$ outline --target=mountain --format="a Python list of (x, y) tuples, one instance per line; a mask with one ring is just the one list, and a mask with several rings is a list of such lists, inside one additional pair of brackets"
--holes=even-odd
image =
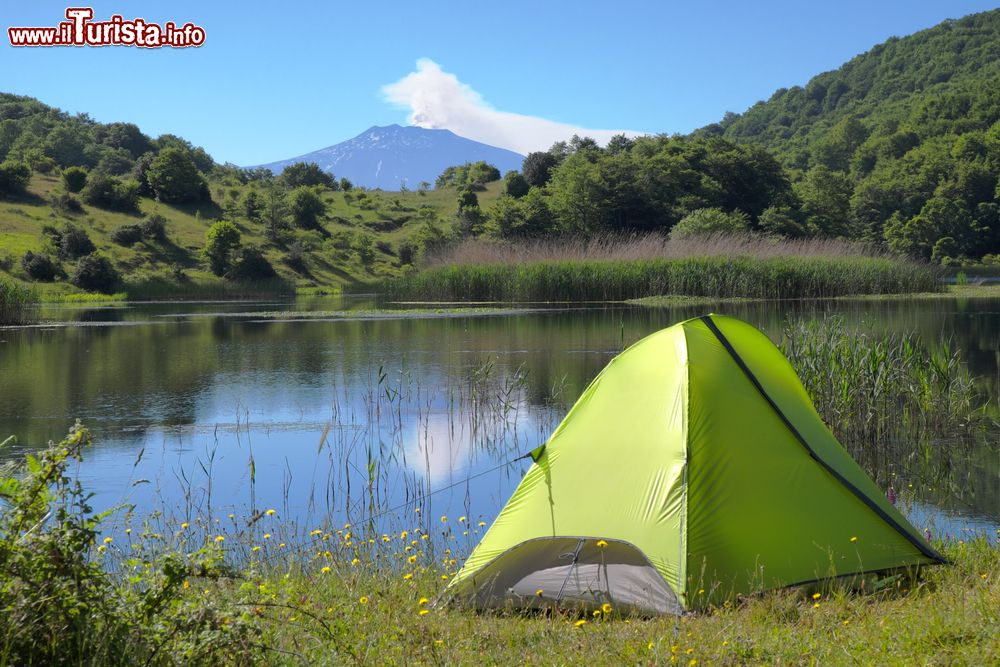
[(298, 162), (312, 162), (320, 166), (323, 170), (348, 179), (357, 186), (387, 190), (398, 190), (402, 184), (413, 190), (423, 181), (433, 184), (435, 180), (447, 167), (483, 160), (497, 167), (501, 173), (520, 169), (524, 156), (517, 153), (464, 138), (444, 129), (427, 129), (413, 126), (403, 127), (396, 124), (382, 127), (373, 126), (352, 139), (300, 156), (263, 165), (277, 174), (291, 164)]

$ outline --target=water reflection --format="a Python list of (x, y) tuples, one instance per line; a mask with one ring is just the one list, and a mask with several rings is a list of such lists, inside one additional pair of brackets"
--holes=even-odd
[[(251, 505), (284, 507), (288, 515), (302, 517), (398, 503), (479, 474), (475, 481), (432, 496), (427, 511), (492, 515), (502, 505), (528, 465), (517, 457), (543, 441), (589, 382), (622, 347), (675, 322), (713, 310), (746, 319), (776, 339), (789, 317), (814, 317), (836, 312), (853, 324), (877, 332), (914, 333), (929, 341), (951, 340), (992, 398), (1000, 388), (1000, 301), (958, 299), (749, 303), (653, 309), (598, 304), (497, 317), (328, 321), (266, 321), (239, 313), (373, 308), (374, 300), (367, 297), (355, 300), (321, 299), (259, 303), (162, 303), (106, 308), (46, 307), (46, 318), (92, 326), (3, 330), (0, 353), (0, 434), (17, 434), (22, 450), (61, 437), (77, 416), (93, 429), (98, 443), (80, 470), (105, 505), (124, 498), (142, 508), (162, 505), (181, 511), (209, 502), (220, 511), (244, 511)], [(992, 525), (1000, 523), (1000, 465), (994, 448), (972, 445), (947, 474), (952, 483), (915, 484), (916, 507), (930, 507), (937, 517), (965, 517)], [(898, 461), (905, 486), (942, 462)]]

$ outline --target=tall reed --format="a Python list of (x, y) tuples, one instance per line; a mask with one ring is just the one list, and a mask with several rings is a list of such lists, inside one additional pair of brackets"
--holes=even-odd
[(37, 294), (32, 290), (8, 280), (0, 278), (0, 325), (18, 325), (28, 323), (35, 319), (35, 307), (38, 302)]
[(383, 289), (390, 297), (445, 301), (615, 301), (662, 295), (679, 295), (723, 298), (738, 297), (771, 299), (822, 298), (863, 294), (890, 294), (934, 291), (939, 289), (937, 272), (929, 266), (892, 258), (873, 256), (828, 256), (816, 255), (788, 256), (719, 255), (672, 258), (640, 259), (549, 260), (524, 263), (496, 263), (437, 266), (386, 282)]

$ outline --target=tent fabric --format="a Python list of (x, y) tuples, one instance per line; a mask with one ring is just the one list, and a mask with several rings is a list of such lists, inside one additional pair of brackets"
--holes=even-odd
[(712, 315), (683, 322), (648, 336), (618, 355), (593, 381), (543, 447), (532, 454), (534, 462), (508, 502), (446, 590), (450, 599), (480, 608), (561, 603), (597, 608), (612, 599), (630, 610), (646, 613), (673, 613), (719, 603), (734, 596), (833, 577), (939, 562), (943, 560), (888, 500), (823, 424), (789, 362), (766, 336), (752, 326), (733, 318)]

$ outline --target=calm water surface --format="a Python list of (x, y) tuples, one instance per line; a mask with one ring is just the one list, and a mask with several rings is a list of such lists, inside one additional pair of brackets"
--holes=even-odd
[[(46, 306), (42, 315), (52, 326), (0, 330), (0, 439), (14, 433), (19, 443), (0, 454), (8, 458), (61, 437), (77, 417), (94, 432), (96, 444), (79, 468), (79, 476), (96, 494), (95, 507), (134, 503), (138, 515), (162, 508), (170, 516), (247, 515), (254, 508), (276, 508), (285, 519), (309, 526), (323, 519), (359, 521), (374, 514), (391, 525), (412, 525), (417, 507), (427, 517), (468, 515), (473, 522), (492, 520), (528, 467), (521, 455), (544, 441), (591, 379), (626, 345), (680, 320), (713, 311), (744, 318), (777, 339), (787, 318), (839, 313), (849, 322), (879, 332), (917, 333), (927, 341), (950, 340), (994, 402), (1000, 387), (1000, 300), (957, 299), (763, 303), (653, 309), (595, 304), (452, 316), (431, 309), (424, 318), (371, 316), (371, 298), (346, 298), (246, 303), (160, 303), (108, 307)], [(916, 525), (959, 537), (980, 531), (995, 536), (1000, 523), (1000, 463), (995, 449), (985, 445), (964, 452), (949, 489), (897, 473), (901, 488), (913, 484), (913, 500), (906, 508)], [(300, 312), (353, 311), (355, 316), (302, 319)]]

